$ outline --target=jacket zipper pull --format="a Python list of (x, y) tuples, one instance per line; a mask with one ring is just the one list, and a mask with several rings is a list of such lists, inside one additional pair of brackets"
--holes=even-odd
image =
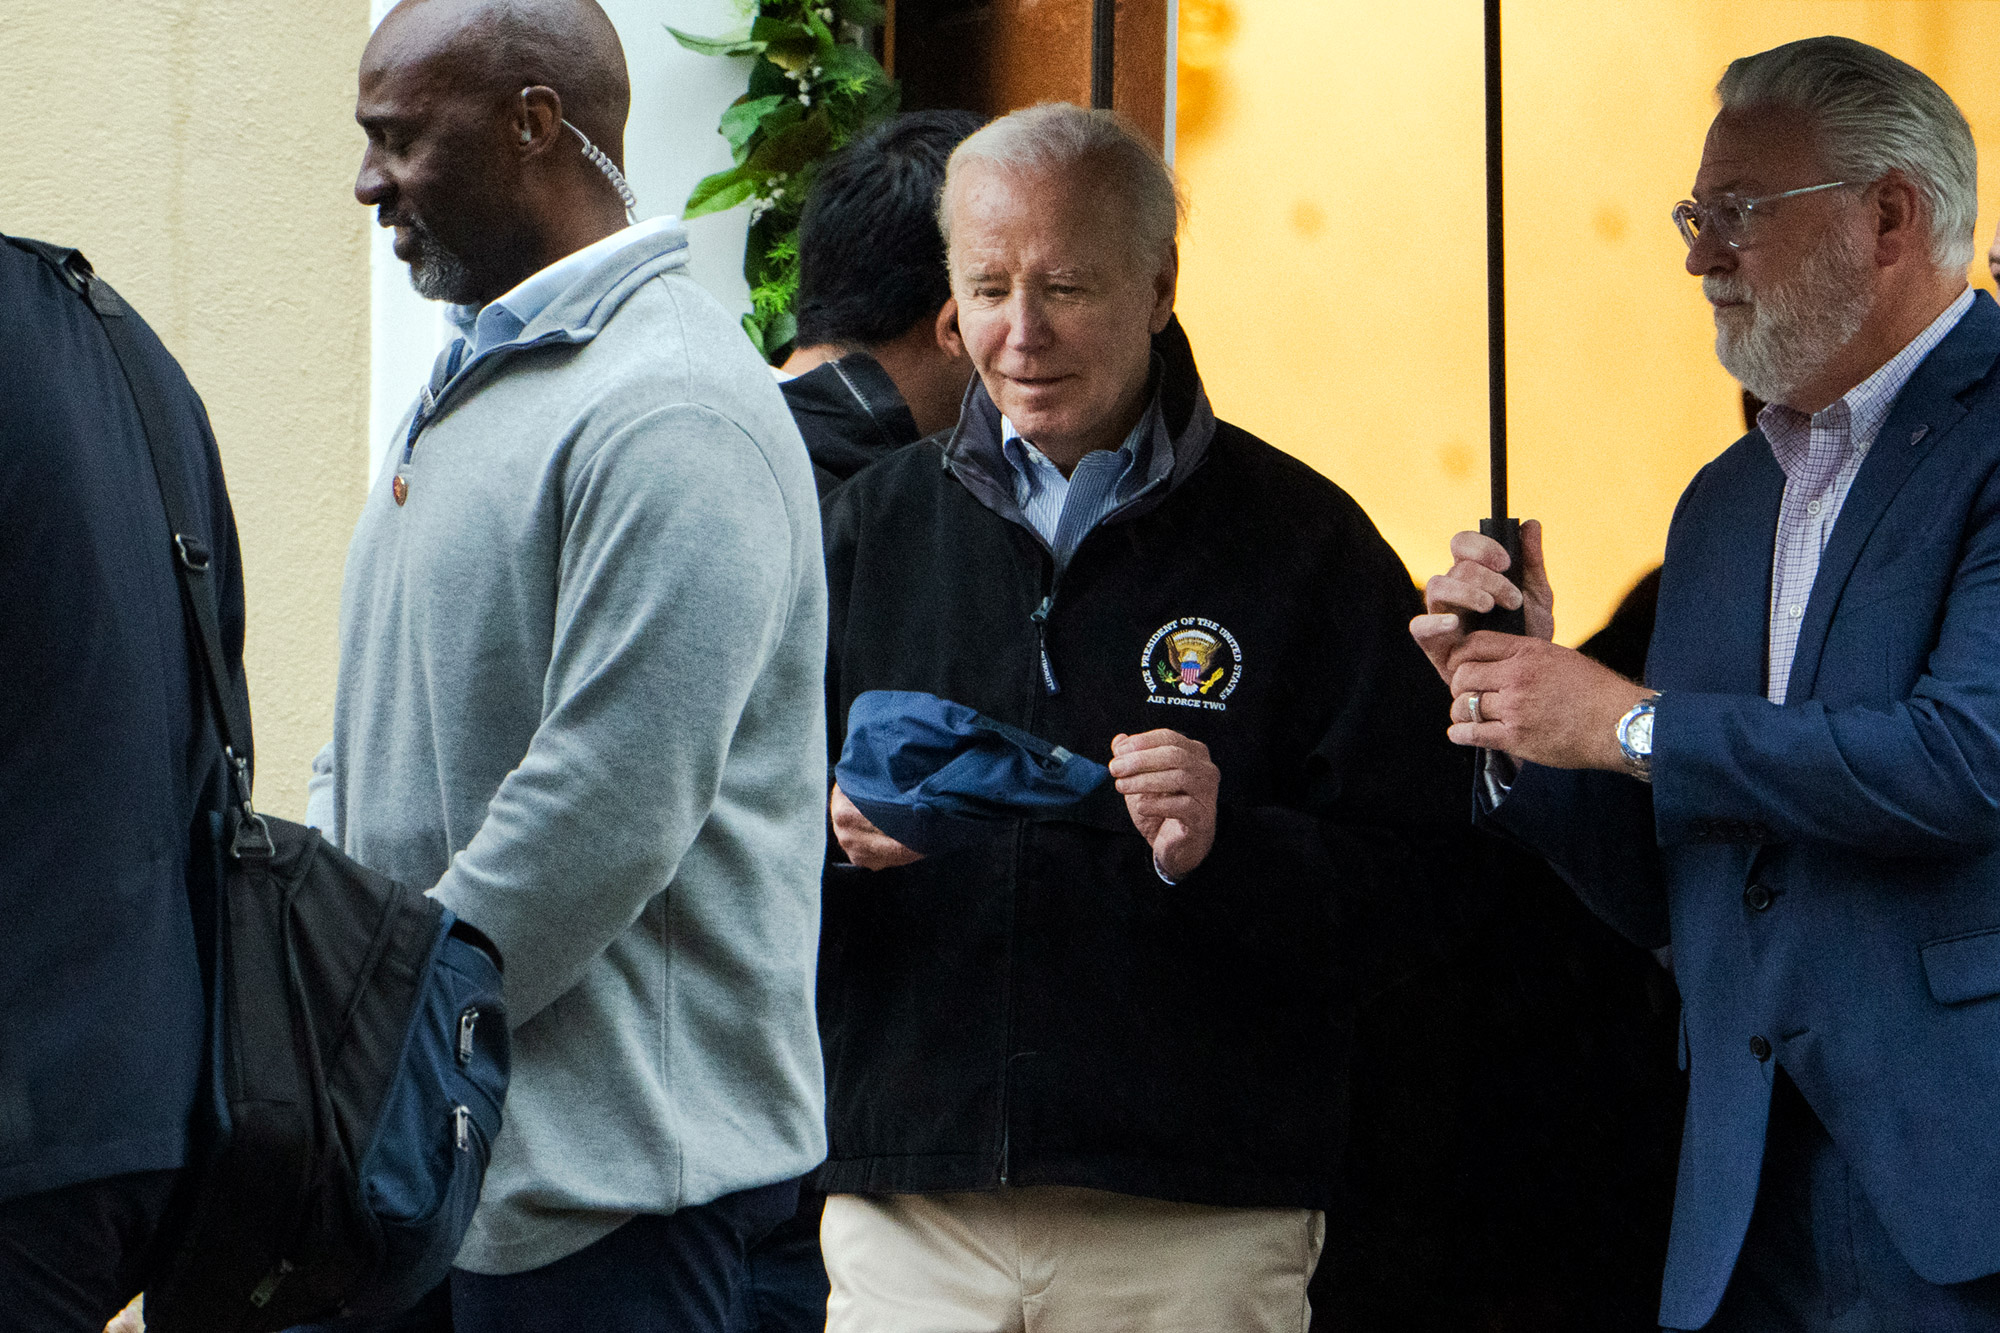
[(1031, 615), (1031, 619), (1036, 625), (1040, 667), (1046, 694), (1053, 696), (1060, 693), (1060, 688), (1053, 671), (1047, 644), (1047, 622), (1052, 606), (1053, 592), (1050, 592)]
[(469, 1065), (473, 1055), (474, 1034), (476, 1023), (480, 1015), (480, 1010), (474, 1005), (463, 1011), (460, 1016), (457, 1031), (457, 1061), (462, 1066)]

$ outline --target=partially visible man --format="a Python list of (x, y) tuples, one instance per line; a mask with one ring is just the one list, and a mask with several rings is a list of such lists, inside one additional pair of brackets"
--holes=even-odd
[(630, 90), (617, 33), (592, 0), (405, 0), (379, 26), (362, 57), (357, 118), (368, 136), (355, 195), (377, 211), (422, 293), (450, 303), (462, 335), (442, 354), (365, 507), (348, 554), (334, 739), (317, 766), (314, 819), (358, 860), (429, 890), (492, 938), (503, 952), (514, 1059), (506, 1120), (450, 1290), (458, 1330), (722, 1328), (741, 1291), (743, 1249), (793, 1209), (796, 1178), (823, 1156), (822, 1080), (811, 1006), (821, 859), (825, 605), (811, 467), (774, 383), (730, 319), (685, 273), (685, 234), (671, 219), (628, 225), (619, 161)]
[[(184, 1162), (206, 1023), (196, 921), (213, 903), (219, 859), (209, 818), (227, 805), (223, 759), (198, 671), (191, 663), (171, 534), (141, 416), (106, 331), (81, 292), (82, 256), (0, 238), (0, 565), (9, 580), (0, 652), (0, 1098), (0, 1331), (96, 1333), (141, 1287), (162, 1215)], [(191, 511), (187, 541), (208, 551), (228, 675), (241, 688), (245, 602), (234, 522), (206, 412), (178, 366), (134, 310), (103, 306), (132, 327), (164, 406), (165, 446)]]
[[(786, 364), (782, 389), (807, 446), (821, 496), (871, 462), (953, 423), (972, 372), (962, 346), (949, 337), (955, 318), (936, 213), (946, 163), (954, 147), (983, 123), (983, 117), (964, 111), (925, 111), (900, 115), (840, 151), (823, 165), (807, 198), (799, 228), (799, 345)], [(798, 1212), (756, 1246), (749, 1257), (749, 1298), (740, 1312), (737, 1333), (822, 1330), (828, 1285), (818, 1243), (823, 1197), (808, 1185), (802, 1189)]]
[(923, 111), (898, 116), (828, 159), (812, 185), (799, 225), (798, 340), (785, 365), (784, 393), (811, 453), (821, 495), (875, 459), (952, 425), (972, 373), (962, 345), (952, 335), (955, 317), (936, 209), (947, 160), (957, 144), (980, 127), (984, 118), (966, 111)]
[(823, 1227), (833, 1333), (951, 1328), (1300, 1330), (1342, 1159), (1346, 1066), (1356, 995), (1392, 921), (1419, 917), (1424, 886), (1407, 841), (1458, 817), (1468, 770), (1419, 719), (1445, 702), (1399, 619), (1418, 602), (1403, 566), (1352, 500), (1306, 466), (1213, 416), (1185, 340), (1169, 330), (1177, 275), (1178, 186), (1157, 153), (1111, 114), (1052, 103), (997, 120), (956, 149), (941, 202), (960, 343), (979, 373), (953, 433), (890, 455), (836, 491), (825, 508), (832, 607), (828, 702), (837, 721), (864, 690), (929, 690), (1110, 765), (1117, 789), (1059, 818), (1002, 824), (986, 844), (924, 858), (873, 826), (836, 785), (830, 799), (835, 832), (851, 863), (829, 867), (821, 980), (832, 1155), (816, 1179), (830, 1194)]
[[(2000, 308), (1965, 286), (1976, 210), (1974, 148), (1964, 117), (1932, 79), (1870, 46), (1829, 36), (1739, 59), (1727, 69), (1691, 199), (1675, 209), (1693, 273), (1714, 305), (1719, 359), (1765, 406), (1754, 430), (1702, 470), (1683, 496), (1669, 535), (1644, 686), (1555, 645), (1539, 527), (1527, 525), (1520, 592), (1497, 545), (1462, 533), (1412, 630), (1454, 690), (1451, 737), (1491, 751), (1481, 796), (1493, 820), (1548, 855), (1589, 904), (1641, 945), (1672, 944), (1691, 1089), (1660, 1321), (1675, 1330), (2000, 1330), (2000, 850)], [(1465, 615), (1526, 603), (1530, 635), (1466, 634)]]

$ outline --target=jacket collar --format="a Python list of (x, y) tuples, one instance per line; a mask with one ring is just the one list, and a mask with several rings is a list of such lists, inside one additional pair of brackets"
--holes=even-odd
[(686, 268), (688, 245), (685, 229), (679, 224), (641, 223), (619, 234), (630, 239), (614, 248), (545, 305), (524, 327), (522, 340), (532, 341), (558, 333), (568, 335), (569, 341), (586, 341), (601, 330), (625, 299), (646, 282), (664, 273)]
[[(512, 339), (488, 348), (452, 367), (441, 354), (427, 392), (421, 396), (412, 418), (411, 435), (475, 385), (492, 376), (498, 366), (523, 351), (555, 344), (583, 344), (593, 339), (627, 298), (652, 277), (685, 268), (688, 250), (685, 229), (670, 219), (634, 225), (597, 243), (608, 248), (586, 266), (559, 293), (538, 293), (539, 308)], [(586, 254), (580, 252), (550, 268), (556, 268)]]
[(1869, 536), (1918, 463), (1942, 442), (1968, 411), (1960, 399), (1989, 376), (2000, 353), (2000, 307), (1982, 290), (1956, 326), (1919, 365), (1898, 396), (1841, 509), (1815, 578), (1787, 685), (1787, 700), (1810, 698), (1835, 607)]
[[(1155, 429), (1167, 448), (1154, 448), (1155, 456), (1172, 456), (1172, 466), (1166, 474), (1106, 516), (1105, 524), (1132, 519), (1155, 508), (1205, 461), (1218, 424), (1203, 389), (1188, 341), (1176, 317), (1153, 340), (1157, 406)], [(959, 421), (944, 443), (942, 464), (985, 507), (1007, 520), (1034, 531), (1019, 507), (1011, 471), (1003, 455), (1001, 415), (976, 374), (968, 386)]]
[(814, 465), (843, 480), (872, 462), (921, 437), (912, 413), (889, 374), (866, 351), (855, 351), (780, 383), (780, 387), (797, 420)]

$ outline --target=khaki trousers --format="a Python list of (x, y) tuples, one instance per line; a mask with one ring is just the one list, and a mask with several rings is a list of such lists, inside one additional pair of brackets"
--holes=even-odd
[(1306, 1289), (1324, 1242), (1324, 1213), (1299, 1209), (1225, 1208), (1173, 1203), (1080, 1188), (1029, 1187), (972, 1193), (868, 1196), (836, 1194), (828, 1199), (822, 1224), (822, 1246), (830, 1282), (827, 1333), (1304, 1333), (1309, 1323)]

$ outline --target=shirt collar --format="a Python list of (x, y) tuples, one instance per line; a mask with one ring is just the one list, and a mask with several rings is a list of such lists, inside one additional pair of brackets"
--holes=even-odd
[(678, 217), (663, 216), (630, 225), (564, 257), (541, 269), (483, 307), (453, 304), (446, 307), (446, 317), (468, 343), (466, 360), (517, 339), (529, 324), (610, 254), (640, 240), (680, 225)]
[(1969, 286), (1927, 327), (1873, 373), (1830, 406), (1810, 415), (1779, 404), (1767, 404), (1756, 419), (1781, 467), (1790, 475), (1805, 457), (1813, 428), (1845, 433), (1849, 446), (1865, 454), (1886, 421), (1895, 400), (1928, 353), (1954, 328), (1973, 303), (1974, 291)]
[[(1136, 472), (1149, 481), (1172, 466), (1172, 444), (1165, 436), (1157, 383), (1158, 375), (1156, 366), (1152, 392), (1146, 409), (1124, 439), (1116, 453), (1122, 458), (1121, 483)], [(1016, 482), (1038, 490), (1049, 473), (1061, 479), (1060, 469), (1014, 426), (1004, 412), (1000, 417), (1002, 455), (1015, 475)]]

